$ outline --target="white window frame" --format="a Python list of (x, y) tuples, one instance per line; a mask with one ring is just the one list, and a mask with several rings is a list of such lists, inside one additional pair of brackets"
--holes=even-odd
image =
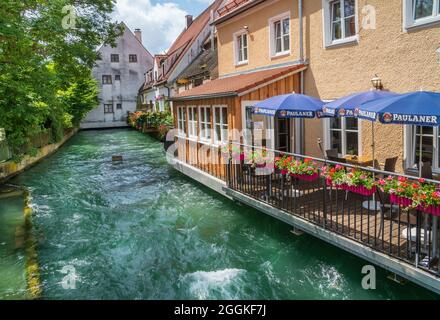
[[(341, 45), (355, 43), (359, 43), (359, 33), (358, 0), (355, 0), (355, 36), (345, 37), (345, 21), (344, 16), (345, 12), (343, 2), (346, 0), (322, 0), (323, 14), (323, 32), (324, 48)], [(342, 21), (341, 24), (342, 38), (338, 40), (332, 40), (332, 36), (331, 3), (336, 1), (341, 1), (341, 17)]]
[(178, 132), (178, 136), (185, 137), (186, 137), (186, 107), (184, 106), (178, 106), (177, 109), (177, 114)]
[[(245, 65), (249, 63), (249, 40), (248, 33), (245, 31), (240, 31), (233, 34), (233, 42), (234, 58), (235, 64), (236, 66)], [(245, 36), (246, 38), (246, 42), (247, 46), (242, 48), (239, 48), (238, 43), (238, 38)], [(240, 52), (242, 49), (243, 51), (243, 58), (244, 56), (244, 48), (246, 51), (247, 59), (241, 61), (239, 60)]]
[[(211, 106), (207, 105), (202, 105), (204, 106), (199, 106), (199, 123), (200, 141), (208, 143), (211, 143), (212, 139), (212, 128), (213, 128), (211, 120), (212, 113), (212, 109)], [(207, 114), (206, 110), (209, 109), (210, 111), (209, 116), (209, 120), (206, 116)], [(209, 125), (210, 129), (208, 130), (204, 129)], [(209, 132), (209, 138), (207, 135)]]
[(422, 18), (415, 20), (415, 0), (403, 0), (403, 9), (404, 29), (409, 30), (407, 29), (415, 28), (428, 25), (435, 23), (440, 23), (440, 0), (433, 0), (433, 15), (428, 17)]
[[(292, 43), (292, 23), (291, 18), (290, 11), (284, 13), (271, 18), (270, 18), (268, 22), (269, 26), (269, 56), (272, 58), (278, 58), (276, 57), (291, 55)], [(274, 26), (276, 22), (281, 22), (281, 44), (282, 48), (281, 52), (276, 52), (276, 43), (275, 28)], [(283, 21), (287, 19), (289, 20), (289, 48), (287, 51), (284, 47), (284, 43), (283, 39), (285, 35), (283, 33)]]
[[(249, 132), (246, 130), (247, 126), (247, 116), (246, 109), (250, 107), (254, 107), (258, 102), (262, 102), (259, 100), (244, 100), (241, 105), (242, 109), (241, 111), (242, 113), (243, 143), (246, 145), (251, 145), (252, 143), (252, 139)], [(273, 149), (275, 148), (275, 132), (274, 128), (275, 126), (274, 121), (274, 117), (268, 117), (267, 122), (268, 126), (267, 130), (268, 130), (270, 136), (266, 138), (269, 139), (268, 144), (268, 148)]]
[(196, 139), (197, 141), (198, 135), (198, 110), (197, 106), (187, 106), (188, 118), (188, 137), (192, 139)]
[[(356, 132), (356, 130), (348, 130), (346, 124), (346, 118), (341, 117), (341, 124), (341, 129), (331, 129), (330, 118), (323, 119), (324, 135), (324, 139), (325, 149), (327, 150), (332, 148), (331, 139), (331, 131), (341, 131), (341, 144), (342, 154), (339, 155), (343, 157), (348, 156), (347, 149), (347, 132)], [(362, 120), (358, 119), (358, 128), (357, 132), (358, 136), (358, 156), (362, 156), (362, 139), (361, 135), (362, 131)]]
[[(417, 126), (411, 125), (404, 125), (404, 135), (405, 139), (404, 144), (405, 148), (404, 153), (405, 165), (405, 169), (410, 169), (418, 171), (418, 167), (419, 163), (416, 163), (415, 153), (417, 145), (419, 142), (419, 136), (417, 136), (416, 131)], [(433, 149), (432, 170), (437, 173), (440, 173), (440, 159), (438, 149), (439, 151), (440, 128), (434, 126), (433, 131)], [(424, 136), (428, 136), (428, 134), (424, 134)]]
[[(228, 134), (229, 134), (228, 130), (229, 126), (228, 119), (228, 106), (226, 105), (215, 105), (212, 107), (213, 117), (213, 131), (214, 143), (215, 145), (219, 145), (223, 143), (228, 142)], [(220, 114), (220, 119), (217, 119), (216, 114), (216, 110), (220, 108), (219, 116)], [(217, 135), (217, 126), (220, 126), (220, 139)], [(226, 109), (226, 119), (223, 118), (223, 109)]]

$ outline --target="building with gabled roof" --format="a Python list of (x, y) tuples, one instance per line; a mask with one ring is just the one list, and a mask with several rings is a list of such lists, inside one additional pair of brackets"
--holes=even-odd
[(178, 77), (203, 51), (203, 45), (213, 32), (213, 28), (210, 24), (218, 7), (222, 4), (223, 0), (216, 0), (194, 20), (191, 15), (186, 16), (186, 27), (174, 42), (165, 54), (155, 55), (154, 64), (145, 74), (145, 81), (139, 91), (140, 103), (145, 107), (157, 109), (163, 111), (165, 108), (165, 101), (176, 93), (176, 81)]
[(110, 45), (102, 46), (99, 50), (101, 57), (92, 71), (95, 78), (98, 81), (100, 89), (99, 98), (100, 103), (98, 107), (89, 112), (85, 119), (81, 122), (81, 128), (85, 129), (104, 128), (123, 127), (127, 126), (127, 113), (136, 111), (137, 103), (138, 89), (143, 82), (145, 72), (153, 66), (153, 57), (142, 43), (142, 34), (140, 29), (136, 29), (133, 33), (124, 22), (122, 22), (123, 32), (117, 39), (115, 48)]

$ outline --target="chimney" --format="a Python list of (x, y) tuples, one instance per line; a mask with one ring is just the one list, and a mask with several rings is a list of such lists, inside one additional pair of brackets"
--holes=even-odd
[(186, 27), (189, 28), (193, 21), (193, 16), (191, 15), (186, 15)]
[(136, 38), (137, 38), (140, 43), (142, 43), (142, 33), (141, 29), (135, 29), (134, 34)]

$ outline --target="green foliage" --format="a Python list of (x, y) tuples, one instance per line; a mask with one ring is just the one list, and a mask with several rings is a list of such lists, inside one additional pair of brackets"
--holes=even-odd
[[(119, 26), (111, 22), (110, 15), (114, 6), (114, 0), (85, 0), (81, 1), (69, 0), (3, 0), (0, 9), (0, 128), (5, 128), (8, 142), (16, 160), (21, 157), (32, 137), (47, 129), (52, 130), (52, 137), (55, 141), (61, 138), (65, 129), (77, 126), (86, 113), (97, 105), (98, 87), (91, 74), (91, 69), (100, 56), (96, 49), (101, 44), (114, 43), (117, 35), (122, 31)], [(63, 28), (63, 23), (70, 12), (65, 11), (66, 6), (74, 6), (76, 16), (74, 28)]]
[(173, 117), (171, 112), (150, 112), (152, 111), (145, 112), (139, 111), (130, 114), (128, 119), (128, 123), (134, 128), (136, 128), (140, 130), (144, 128), (144, 124), (149, 128), (157, 129), (159, 133), (159, 137), (162, 138), (167, 134), (169, 130), (173, 125)]

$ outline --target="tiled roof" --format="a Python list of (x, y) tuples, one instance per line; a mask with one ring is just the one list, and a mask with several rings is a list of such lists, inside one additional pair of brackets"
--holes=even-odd
[(230, 96), (237, 95), (248, 90), (264, 84), (274, 79), (280, 78), (289, 74), (303, 70), (305, 66), (303, 65), (295, 65), (297, 66), (280, 67), (280, 68), (258, 71), (250, 73), (227, 77), (214, 80), (205, 84), (183, 92), (171, 99), (176, 100), (183, 100), (193, 98), (195, 99), (200, 98), (208, 98), (214, 96)]
[(247, 3), (252, 1), (254, 0), (230, 0), (226, 2), (225, 5), (218, 9), (217, 12), (218, 17), (222, 17), (228, 14), (242, 6)]
[(205, 26), (209, 23), (211, 10), (217, 10), (220, 5), (222, 4), (223, 0), (215, 0), (211, 5), (196, 18), (194, 20), (191, 25), (182, 32), (168, 50), (165, 56), (165, 71), (163, 74), (159, 69), (157, 81), (148, 81), (142, 86), (142, 90), (145, 90), (155, 85), (163, 83), (167, 81), (168, 77), (174, 69), (176, 65), (180, 62), (186, 51), (190, 48), (192, 43), (196, 40), (197, 36), (202, 32)]
[(202, 74), (207, 74), (212, 76), (216, 78), (217, 72), (217, 52), (209, 49), (204, 51), (179, 75), (179, 79), (189, 79), (198, 76)]

